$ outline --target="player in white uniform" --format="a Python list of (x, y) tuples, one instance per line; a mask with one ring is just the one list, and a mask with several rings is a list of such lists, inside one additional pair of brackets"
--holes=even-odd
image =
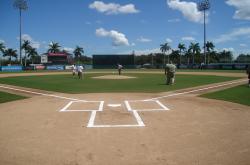
[(74, 65), (76, 64), (72, 65), (72, 73), (73, 77), (76, 75), (77, 71), (76, 65)]
[(81, 79), (83, 78), (83, 70), (84, 70), (83, 66), (78, 66), (77, 68), (78, 74), (78, 78)]
[(121, 71), (123, 67), (122, 65), (118, 64), (118, 74), (121, 75)]

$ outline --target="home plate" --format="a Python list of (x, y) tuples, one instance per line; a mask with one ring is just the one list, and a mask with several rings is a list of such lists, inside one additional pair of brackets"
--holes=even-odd
[(106, 106), (113, 107), (120, 107), (122, 105), (120, 104), (109, 104)]

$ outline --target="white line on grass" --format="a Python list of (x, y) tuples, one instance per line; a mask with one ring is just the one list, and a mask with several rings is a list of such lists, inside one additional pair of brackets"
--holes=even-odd
[(197, 89), (189, 91), (178, 93), (171, 94), (163, 96), (153, 98), (149, 99), (143, 100), (144, 101), (156, 100), (168, 97), (171, 97), (180, 95), (192, 93), (205, 90), (210, 89), (216, 88), (220, 87), (234, 84), (246, 81), (247, 80), (239, 80), (241, 81), (236, 81), (228, 83), (217, 85), (204, 88)]
[(29, 93), (33, 94), (46, 96), (51, 97), (63, 99), (77, 101), (84, 101), (86, 100), (82, 100), (73, 98), (66, 97), (55, 95), (42, 93), (38, 92), (34, 92), (32, 91), (26, 90), (15, 88), (5, 86), (1, 86), (0, 84), (0, 88), (9, 89), (22, 92)]

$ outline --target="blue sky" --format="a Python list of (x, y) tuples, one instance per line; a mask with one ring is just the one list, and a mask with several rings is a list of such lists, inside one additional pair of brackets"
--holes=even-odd
[[(203, 43), (203, 21), (202, 14), (196, 8), (196, 3), (198, 0), (101, 0), (100, 1), (88, 0), (27, 0), (29, 9), (23, 13), (23, 39), (27, 39), (31, 41), (33, 46), (37, 48), (39, 53), (44, 53), (51, 41), (57, 42), (65, 49), (71, 51), (78, 45), (84, 48), (85, 55), (115, 53), (130, 53), (134, 50), (136, 54), (155, 52), (159, 52), (159, 45), (168, 41), (173, 49), (177, 48), (178, 43), (185, 43), (187, 47), (192, 42), (199, 42), (202, 47)], [(210, 0), (211, 4), (211, 8), (207, 15), (207, 40), (214, 42), (217, 50), (232, 50), (235, 56), (241, 53), (250, 53), (250, 0)], [(7, 47), (18, 49), (19, 21), (18, 11), (14, 9), (12, 0), (0, 0), (0, 42), (4, 42)]]

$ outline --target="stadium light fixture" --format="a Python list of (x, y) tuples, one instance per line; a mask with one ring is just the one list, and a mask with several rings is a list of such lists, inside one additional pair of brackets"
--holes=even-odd
[(211, 6), (209, 0), (204, 0), (200, 2), (199, 2), (197, 6), (198, 6), (198, 10), (203, 12), (204, 14), (204, 61), (206, 65), (206, 11), (210, 9)]
[(27, 1), (25, 0), (15, 0), (13, 4), (14, 8), (19, 10), (19, 16), (20, 20), (19, 29), (19, 44), (20, 48), (19, 46), (20, 51), (19, 49), (20, 53), (19, 51), (20, 55), (20, 63), (22, 66), (22, 47), (21, 49), (22, 45), (22, 18), (21, 20), (22, 16), (21, 18), (22, 14), (22, 11), (24, 11), (28, 9)]

